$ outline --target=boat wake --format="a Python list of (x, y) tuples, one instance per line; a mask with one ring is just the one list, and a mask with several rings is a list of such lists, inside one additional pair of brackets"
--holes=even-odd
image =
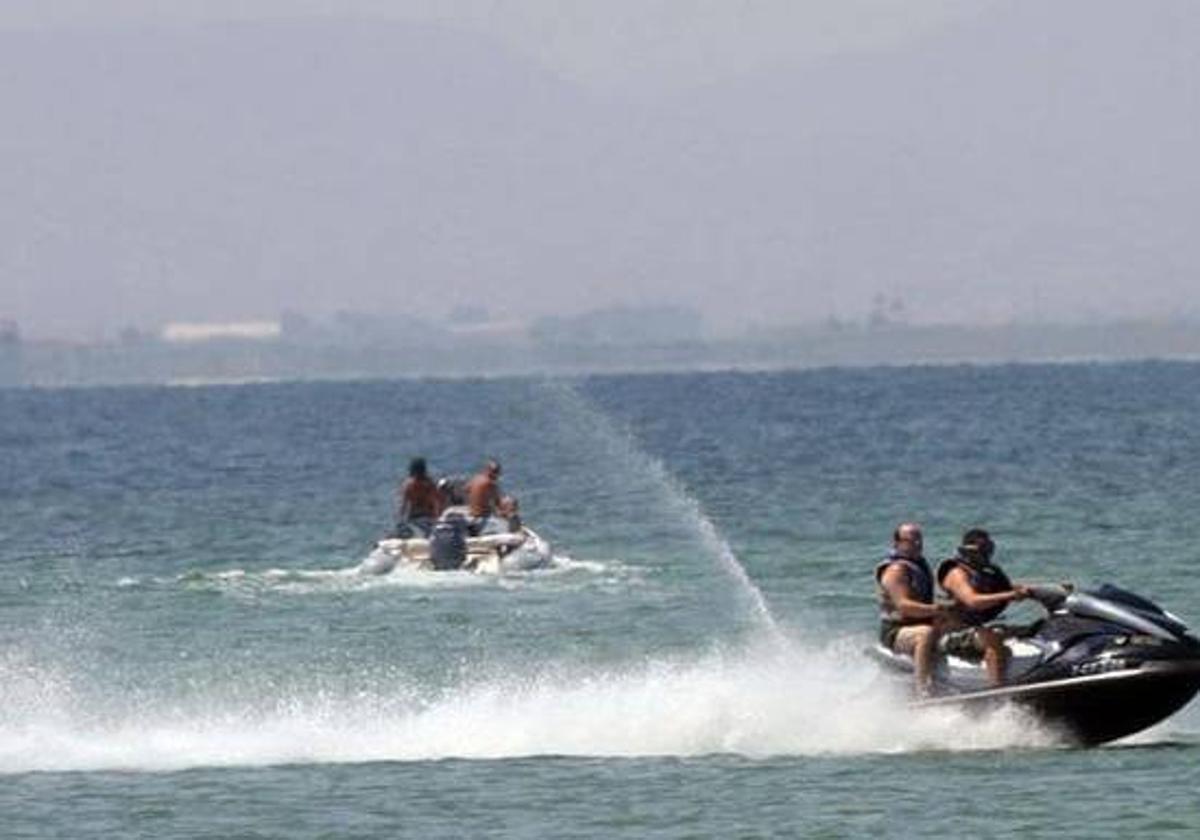
[(513, 586), (553, 580), (576, 580), (592, 578), (608, 581), (638, 576), (639, 570), (626, 568), (620, 561), (578, 559), (556, 554), (543, 566), (532, 569), (506, 570), (495, 575), (468, 571), (429, 571), (396, 565), (381, 574), (370, 555), (355, 565), (325, 569), (273, 568), (259, 570), (236, 568), (212, 571), (195, 570), (171, 577), (125, 577), (117, 581), (117, 587), (123, 589), (173, 589), (181, 587), (202, 591), (215, 591), (237, 594), (272, 592), (299, 594), (334, 592), (371, 591), (390, 588), (431, 589), (488, 586)]

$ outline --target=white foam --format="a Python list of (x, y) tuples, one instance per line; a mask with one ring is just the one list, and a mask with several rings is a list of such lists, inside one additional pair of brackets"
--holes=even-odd
[[(150, 579), (148, 583), (159, 586), (182, 585), (214, 589), (234, 595), (267, 591), (296, 594), (366, 591), (391, 588), (416, 589), (466, 588), (493, 585), (503, 586), (514, 580), (527, 581), (547, 580), (574, 575), (584, 575), (595, 577), (630, 579), (637, 575), (617, 561), (583, 560), (555, 554), (545, 566), (519, 570), (507, 570), (498, 574), (468, 571), (432, 571), (391, 564), (381, 572), (372, 555), (356, 565), (324, 569), (276, 568), (254, 571), (239, 568), (209, 572), (190, 572), (172, 579)], [(118, 584), (127, 588), (145, 584), (137, 579), (124, 579)]]
[(281, 698), (276, 684), (262, 690), (262, 704), (246, 702), (254, 686), (238, 685), (209, 691), (208, 696), (165, 698), (95, 715), (61, 679), (51, 679), (37, 697), (13, 704), (35, 681), (0, 672), (0, 699), (9, 712), (0, 720), (0, 773), (108, 769), (173, 770), (187, 767), (502, 758), (555, 755), (615, 757), (735, 754), (753, 757), (1004, 748), (1047, 745), (1052, 739), (1011, 710), (974, 720), (950, 711), (913, 713), (890, 689), (870, 683), (875, 667), (862, 661), (855, 642), (839, 648), (808, 652), (793, 644), (727, 652), (715, 651), (695, 659), (654, 660), (605, 671), (568, 666), (478, 679), (440, 688), (405, 685), (294, 689)]

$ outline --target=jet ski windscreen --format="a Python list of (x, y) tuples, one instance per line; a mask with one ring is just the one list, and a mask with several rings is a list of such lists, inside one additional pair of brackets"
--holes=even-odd
[(1188, 629), (1186, 625), (1167, 613), (1160, 607), (1148, 599), (1111, 584), (1105, 583), (1092, 593), (1096, 597), (1133, 609), (1143, 618), (1176, 635), (1183, 635)]

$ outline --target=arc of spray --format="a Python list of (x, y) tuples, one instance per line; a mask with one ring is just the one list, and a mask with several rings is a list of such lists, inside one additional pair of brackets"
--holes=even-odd
[(661, 460), (649, 454), (637, 446), (634, 434), (629, 430), (621, 431), (609, 415), (593, 405), (570, 384), (561, 380), (543, 382), (571, 410), (588, 416), (609, 445), (616, 446), (626, 458), (642, 465), (648, 470), (653, 481), (667, 491), (666, 495), (687, 517), (700, 536), (703, 544), (715, 554), (725, 572), (734, 580), (749, 599), (755, 616), (774, 642), (783, 643), (783, 634), (770, 609), (764, 594), (753, 581), (728, 542), (720, 533), (713, 521), (705, 514), (699, 502), (667, 468)]

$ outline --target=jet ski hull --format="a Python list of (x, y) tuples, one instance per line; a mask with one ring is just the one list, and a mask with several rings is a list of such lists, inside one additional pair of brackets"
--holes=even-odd
[(937, 697), (915, 703), (916, 708), (954, 707), (983, 711), (1008, 702), (1026, 708), (1073, 743), (1084, 745), (1097, 745), (1132, 735), (1164, 720), (1186, 705), (1200, 690), (1200, 660), (1148, 661), (1130, 669)]

